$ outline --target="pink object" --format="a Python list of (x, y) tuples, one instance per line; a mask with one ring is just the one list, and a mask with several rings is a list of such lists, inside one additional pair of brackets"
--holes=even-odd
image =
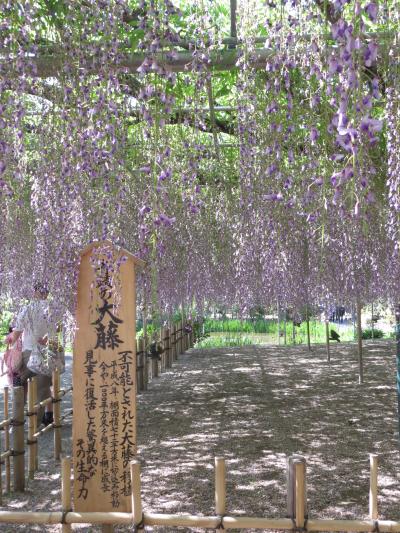
[[(14, 345), (10, 346), (12, 339), (11, 334), (6, 336), (6, 341), (8, 346), (3, 356), (1, 365), (1, 369), (2, 375), (7, 375), (8, 381), (11, 387), (13, 384), (13, 379), (14, 375), (18, 373), (22, 365), (22, 339), (20, 336)], [(4, 365), (6, 366), (6, 370), (4, 372)]]

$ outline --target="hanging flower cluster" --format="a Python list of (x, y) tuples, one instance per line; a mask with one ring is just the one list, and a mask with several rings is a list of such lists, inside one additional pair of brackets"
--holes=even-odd
[(399, 16), (396, 5), (388, 1), (385, 9), (374, 0), (292, 1), (262, 8), (256, 0), (238, 3), (237, 36), (229, 38), (230, 17), (215, 2), (176, 3), (171, 0), (142, 0), (130, 12), (122, 0), (64, 1), (55, 12), (44, 2), (2, 0), (0, 27), (0, 284), (1, 299), (17, 303), (30, 294), (33, 279), (47, 280), (60, 314), (73, 313), (79, 251), (91, 241), (106, 239), (144, 258), (148, 265), (140, 292), (160, 318), (169, 316), (181, 305), (203, 309), (213, 302), (229, 306), (237, 305), (243, 314), (256, 305), (291, 307), (304, 314), (312, 306), (396, 298), (399, 285), (387, 272), (399, 272), (400, 175), (399, 158), (400, 128), (398, 35), (385, 45), (381, 29), (391, 30)]

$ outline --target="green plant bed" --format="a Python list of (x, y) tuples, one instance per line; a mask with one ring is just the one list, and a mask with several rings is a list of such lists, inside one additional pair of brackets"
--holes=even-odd
[[(253, 344), (272, 343), (277, 344), (278, 330), (278, 324), (276, 320), (266, 319), (251, 320), (225, 319), (221, 320), (211, 319), (205, 319), (204, 328), (207, 333), (224, 333), (247, 334), (253, 336), (258, 334), (263, 335), (268, 335), (267, 339), (252, 339)], [(307, 323), (303, 322), (298, 326), (293, 326), (292, 322), (286, 321), (286, 344), (303, 344), (307, 343)], [(310, 320), (309, 324), (310, 330), (310, 339), (312, 343), (322, 343), (326, 342), (326, 328), (325, 323), (315, 320)], [(339, 333), (341, 342), (350, 341), (354, 341), (354, 330), (352, 325), (344, 325), (330, 324), (329, 328), (334, 330)], [(283, 344), (285, 325), (284, 321), (280, 321), (280, 325), (279, 329), (281, 337), (281, 343)]]
[(373, 328), (375, 329), (371, 330), (373, 329), (364, 329), (362, 332), (362, 339), (377, 339), (382, 338), (384, 337), (384, 333), (382, 330)]
[(245, 336), (241, 336), (229, 337), (231, 336), (223, 337), (211, 337), (213, 336), (202, 339), (194, 346), (197, 348), (210, 348), (231, 347), (238, 346), (251, 345), (255, 344), (253, 340)]

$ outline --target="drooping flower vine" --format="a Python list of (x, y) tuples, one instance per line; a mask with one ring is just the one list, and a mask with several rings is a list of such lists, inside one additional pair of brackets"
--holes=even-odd
[[(213, 2), (178, 3), (167, 0), (142, 0), (131, 13), (122, 0), (88, 1), (81, 5), (69, 0), (51, 14), (43, 2), (1, 0), (0, 28), (0, 205), (3, 218), (0, 228), (0, 292), (4, 301), (11, 297), (16, 303), (29, 296), (32, 279), (47, 279), (60, 316), (67, 311), (73, 314), (79, 250), (91, 241), (106, 239), (143, 257), (150, 265), (139, 297), (152, 305), (154, 314), (164, 320), (181, 306), (203, 308), (212, 302), (239, 307), (243, 314), (256, 305), (292, 307), (300, 314), (311, 305), (328, 308), (336, 303), (396, 298), (399, 284), (386, 276), (391, 267), (399, 273), (399, 114), (398, 37), (394, 31), (399, 9), (396, 1), (379, 4), (375, 1), (287, 2), (261, 10), (258, 1), (238, 3), (237, 39), (229, 36), (229, 16)], [(389, 47), (382, 30), (389, 29)], [(212, 66), (231, 69), (221, 73)]]

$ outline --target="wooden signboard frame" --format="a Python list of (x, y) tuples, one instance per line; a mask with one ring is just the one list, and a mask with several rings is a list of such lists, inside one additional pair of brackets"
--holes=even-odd
[(81, 252), (76, 313), (77, 329), (74, 346), (73, 371), (73, 428), (74, 508), (76, 512), (118, 511), (131, 513), (131, 499), (130, 462), (136, 453), (136, 271), (144, 267), (144, 262), (123, 249), (117, 248), (108, 241), (94, 242)]

